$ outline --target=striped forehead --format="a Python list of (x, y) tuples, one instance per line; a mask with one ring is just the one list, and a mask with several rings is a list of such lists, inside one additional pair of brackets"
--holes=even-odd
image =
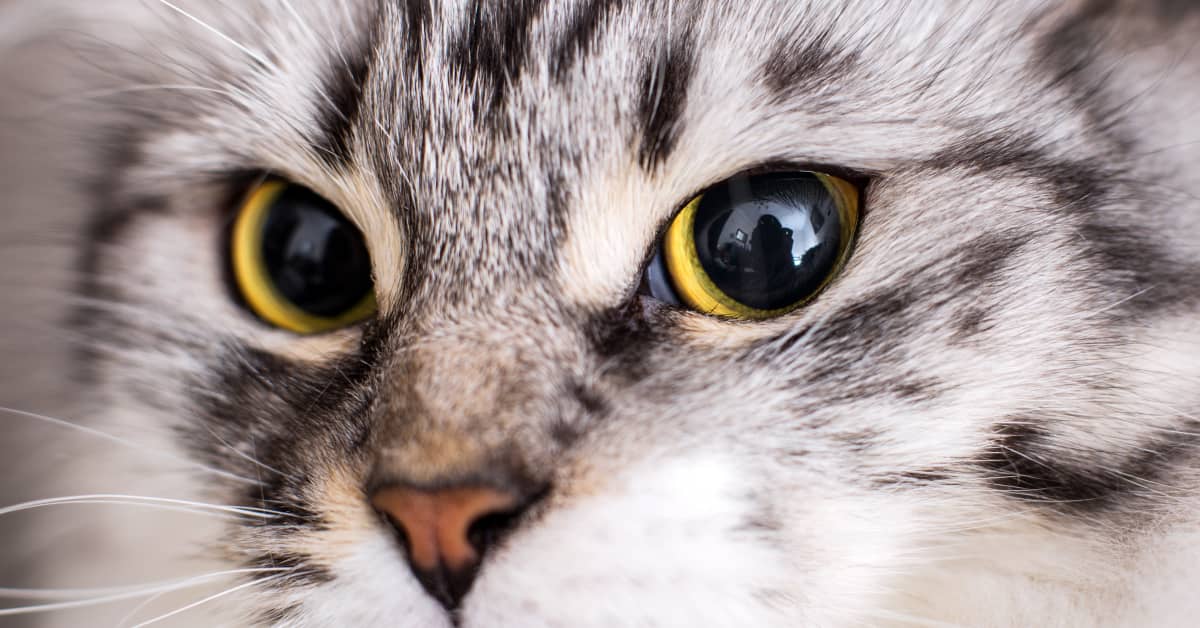
[[(978, 31), (990, 17), (983, 3), (895, 29), (904, 18), (854, 3), (771, 3), (738, 5), (736, 20), (712, 3), (633, 3), (608, 0), (556, 3), (527, 0), (508, 4), (413, 2), (385, 3), (352, 58), (364, 60), (360, 67), (334, 65), (325, 83), (335, 107), (321, 122), (322, 151), (336, 168), (356, 166), (373, 173), (401, 224), (409, 262), (402, 282), (448, 293), (437, 282), (456, 281), (455, 295), (525, 289), (533, 282), (555, 282), (576, 300), (606, 303), (626, 289), (656, 230), (689, 195), (737, 170), (768, 162), (817, 163), (879, 169), (932, 156), (943, 147), (929, 141), (931, 125), (947, 143), (954, 141), (934, 115), (924, 120), (892, 113), (887, 104), (919, 92), (936, 105), (937, 81), (957, 84), (972, 70), (1000, 84), (1004, 75), (931, 63), (927, 51), (992, 45)], [(883, 50), (893, 58), (889, 67), (870, 63)], [(946, 101), (963, 113), (971, 103)], [(913, 80), (933, 67), (929, 81)], [(992, 38), (1006, 36), (1000, 24)]]
[(603, 197), (605, 206), (620, 202), (611, 186), (635, 176), (634, 189), (643, 189), (670, 148), (667, 128), (679, 122), (670, 100), (662, 102), (656, 129), (647, 128), (639, 80), (661, 64), (648, 28), (637, 25), (668, 20), (650, 7), (621, 6), (618, 2), (583, 3), (573, 6), (532, 2), (433, 6), (414, 2), (383, 7), (382, 29), (368, 42), (370, 64), (362, 74), (355, 118), (342, 125), (329, 125), (329, 148), (348, 163), (365, 162), (381, 177), (406, 233), (415, 285), (443, 279), (472, 277), (472, 286), (458, 286), (457, 293), (467, 297), (472, 288), (491, 294), (502, 284), (520, 289), (535, 280), (552, 277), (559, 269), (559, 251), (568, 237), (570, 215), (581, 213), (592, 197)]

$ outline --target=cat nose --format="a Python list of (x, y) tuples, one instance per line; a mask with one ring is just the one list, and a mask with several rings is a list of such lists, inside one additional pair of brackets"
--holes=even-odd
[(383, 513), (402, 536), (411, 569), (426, 591), (450, 611), (456, 609), (472, 585), (484, 553), (509, 526), (527, 503), (526, 496), (518, 492), (483, 486), (462, 486), (430, 490), (401, 485), (388, 485), (374, 491), (370, 499), (374, 508)]

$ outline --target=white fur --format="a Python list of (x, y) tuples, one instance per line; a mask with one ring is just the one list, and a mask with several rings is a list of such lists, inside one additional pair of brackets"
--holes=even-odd
[[(644, 5), (604, 27), (576, 76), (557, 85), (538, 54), (507, 88), (514, 136), (496, 143), (477, 128), (468, 95), (447, 75), (419, 82), (395, 59), (374, 74), (346, 168), (332, 168), (308, 142), (326, 95), (320, 71), (362, 34), (368, 2), (117, 2), (100, 9), (12, 0), (1, 3), (0, 198), (5, 240), (81, 224), (92, 200), (64, 183), (107, 170), (85, 158), (102, 128), (138, 120), (109, 97), (144, 89), (170, 122), (122, 176), (124, 186), (171, 200), (171, 211), (142, 217), (103, 256), (104, 279), (122, 287), (129, 302), (99, 304), (136, 323), (136, 342), (106, 347), (99, 379), (77, 391), (68, 376), (71, 327), (52, 322), (72, 306), (39, 293), (71, 293), (73, 245), (27, 255), (30, 246), (0, 251), (17, 278), (3, 280), (0, 404), (42, 411), (128, 441), (125, 445), (2, 409), (4, 497), (13, 502), (67, 494), (118, 493), (239, 504), (262, 476), (231, 479), (196, 462), (177, 430), (197, 424), (196, 390), (224, 400), (210, 365), (226, 342), (317, 365), (357, 349), (359, 329), (302, 339), (264, 325), (227, 298), (221, 255), (220, 192), (209, 177), (238, 165), (307, 185), (337, 204), (367, 235), (383, 312), (402, 312), (411, 257), (401, 216), (417, 213), (474, 247), (469, 274), (450, 277), (430, 292), (477, 289), (469, 302), (424, 315), (424, 336), (399, 352), (442, 376), (419, 382), (446, 433), (517, 441), (554, 488), (539, 512), (490, 553), (458, 619), (463, 628), (507, 626), (1190, 626), (1200, 612), (1197, 495), (1194, 458), (1177, 460), (1162, 478), (1127, 477), (1136, 489), (1111, 510), (1083, 516), (1000, 493), (976, 466), (999, 421), (1032, 415), (1069, 454), (1092, 455), (1099, 466), (1137, 453), (1149, 437), (1174, 433), (1183, 443), (1200, 417), (1200, 319), (1194, 302), (1110, 329), (1092, 324), (1132, 300), (1173, 287), (1159, 282), (1134, 291), (1105, 293), (1081, 247), (1082, 232), (1035, 173), (926, 170), (925, 160), (958, 146), (972, 124), (1004, 137), (1026, 130), (1051, 158), (1120, 159), (1130, 184), (1106, 210), (1148, 226), (1172, 258), (1200, 265), (1198, 76), (1195, 11), (1173, 30), (1132, 3), (1094, 62), (1111, 71), (1110, 96), (1123, 102), (1121, 126), (1137, 130), (1137, 154), (1123, 153), (1079, 104), (1066, 81), (1048, 87), (1037, 66), (1038, 42), (1079, 7), (976, 2), (923, 7), (871, 2)], [(740, 326), (693, 315), (677, 323), (680, 342), (714, 362), (681, 360), (617, 391), (596, 369), (572, 324), (553, 315), (613, 306), (628, 293), (659, 226), (697, 191), (764, 160), (838, 165), (876, 175), (856, 252), (841, 277), (810, 307), (778, 320)], [(396, 540), (361, 495), (365, 470), (314, 448), (312, 502), (326, 527), (283, 538), (195, 514), (77, 505), (23, 514), (5, 539), (21, 539), (0, 586), (112, 587), (229, 570), (262, 548), (306, 551), (333, 579), (302, 587), (252, 586), (163, 622), (175, 626), (245, 625), (262, 612), (292, 607), (279, 626), (453, 626), (448, 614), (419, 587)], [(930, 300), (896, 344), (799, 346), (758, 369), (728, 357), (751, 345), (807, 325), (810, 341), (842, 311), (882, 288), (950, 278), (962, 243), (1013, 231), (1029, 236), (985, 291)], [(663, 164), (648, 170), (635, 159), (638, 72), (691, 14), (699, 43), (677, 145)], [(857, 72), (780, 105), (758, 79), (773, 37), (818, 32), (828, 26), (828, 46), (860, 55)], [(541, 170), (563, 172), (569, 196), (554, 268), (534, 285), (512, 285), (500, 234), (519, 235), (547, 193)], [(568, 451), (541, 449), (560, 373), (578, 375), (611, 399), (612, 413)], [(786, 379), (847, 356), (855, 351), (843, 388), (912, 370), (943, 385), (927, 402), (884, 395), (838, 398), (836, 386)], [(141, 622), (224, 590), (217, 585), (152, 602), (36, 615), (34, 626), (113, 625), (130, 614)], [(401, 131), (408, 98), (431, 104), (430, 135), (417, 147)], [(551, 48), (571, 13), (560, 6), (529, 27), (532, 51)], [(952, 334), (965, 304), (996, 315), (986, 335), (961, 343)], [(428, 33), (428, 67), (444, 67), (455, 28)], [(402, 53), (394, 6), (384, 11), (381, 55)], [(877, 479), (932, 468), (947, 470), (953, 481), (907, 484)], [(523, 385), (535, 402), (517, 409), (501, 407), (496, 389)], [(538, 152), (557, 140), (579, 150), (578, 162)], [(227, 447), (231, 461), (258, 458), (253, 440)], [(402, 180), (420, 202), (399, 208), (389, 194)], [(675, 398), (655, 397), (655, 383), (689, 383)], [(463, 20), (465, 5), (443, 6), (445, 25)], [(479, 164), (521, 164), (511, 171), (470, 170)], [(99, 49), (80, 55), (72, 31)]]

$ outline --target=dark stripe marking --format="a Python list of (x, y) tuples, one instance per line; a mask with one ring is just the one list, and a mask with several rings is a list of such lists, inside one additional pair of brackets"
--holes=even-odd
[(267, 552), (252, 557), (246, 564), (250, 568), (273, 569), (285, 569), (290, 570), (279, 575), (269, 573), (261, 576), (261, 580), (277, 576), (272, 579), (272, 586), (279, 587), (298, 586), (310, 586), (324, 584), (334, 580), (334, 576), (330, 570), (314, 563), (312, 557), (301, 553), (293, 553)]
[(638, 146), (638, 159), (644, 170), (652, 171), (669, 157), (682, 131), (682, 117), (686, 108), (689, 87), (695, 71), (696, 59), (695, 43), (689, 29), (672, 41), (665, 42), (665, 47), (646, 66), (641, 75), (637, 115), (641, 136)]
[(562, 82), (579, 61), (587, 57), (590, 53), (598, 32), (613, 18), (613, 14), (623, 7), (624, 0), (587, 0), (582, 6), (577, 6), (563, 35), (550, 56), (550, 70), (556, 81)]
[(992, 176), (1016, 175), (1042, 183), (1065, 218), (1070, 219), (1082, 253), (1100, 271), (1093, 275), (1093, 281), (1113, 295), (1112, 301), (1101, 305), (1121, 304), (1106, 311), (1108, 315), (1133, 317), (1154, 313), (1182, 303), (1200, 300), (1200, 268), (1169, 258), (1166, 247), (1159, 244), (1154, 233), (1144, 224), (1130, 218), (1126, 207), (1112, 209), (1114, 204), (1127, 204), (1133, 199), (1152, 203), (1153, 191), (1141, 189), (1143, 184), (1123, 179), (1111, 169), (1097, 165), (1098, 161), (1070, 161), (1051, 157), (1030, 137), (998, 137), (976, 133), (929, 159), (924, 165), (933, 170), (958, 170)]
[(461, 79), (465, 87), (474, 97), (474, 111), (478, 120), (487, 121), (502, 108), (507, 98), (507, 85), (518, 82), (529, 56), (529, 42), (532, 26), (543, 7), (541, 0), (514, 0), (503, 4), (475, 1), (468, 9), (469, 15), (462, 31), (450, 48), (449, 62), (452, 72)]
[(355, 124), (359, 117), (365, 90), (377, 52), (379, 28), (373, 25), (365, 30), (361, 41), (339, 54), (335, 53), (331, 55), (322, 85), (324, 98), (318, 97), (314, 100), (321, 106), (315, 122), (318, 132), (312, 143), (319, 157), (328, 166), (335, 169), (345, 169), (352, 161), (351, 143)]
[(432, 8), (428, 0), (402, 0), (401, 4), (404, 35), (405, 33), (405, 57), (407, 62), (414, 70), (418, 76), (422, 76), (424, 72), (423, 60), (424, 58), (426, 34), (429, 29), (432, 18)]
[(591, 314), (580, 314), (580, 320), (587, 320), (583, 331), (594, 353), (601, 361), (603, 371), (631, 381), (636, 381), (648, 376), (650, 367), (648, 360), (655, 347), (666, 343), (669, 338), (669, 330), (676, 324), (669, 308), (659, 303), (642, 303), (640, 298), (635, 298), (628, 306), (617, 307)]
[[(933, 261), (896, 280), (898, 284), (878, 289), (837, 311), (815, 328), (805, 326), (755, 344), (748, 356), (756, 360), (770, 359), (799, 350), (809, 350), (832, 356), (841, 356), (844, 360), (830, 360), (805, 373), (809, 379), (835, 375), (853, 368), (853, 361), (868, 352), (879, 358), (888, 355), (891, 344), (904, 341), (907, 332), (921, 327), (930, 314), (930, 300), (951, 304), (959, 296), (975, 293), (995, 281), (1008, 266), (1008, 261), (1024, 247), (1026, 239), (1019, 235), (995, 233), (979, 236), (961, 245), (950, 255)], [(801, 341), (806, 342), (808, 349), (797, 348)]]
[(1035, 417), (1020, 417), (995, 425), (992, 443), (981, 453), (977, 463), (986, 475), (986, 481), (995, 489), (1014, 499), (1047, 505), (1067, 513), (1086, 514), (1120, 505), (1133, 506), (1126, 497), (1150, 494), (1162, 490), (1164, 478), (1190, 462), (1200, 442), (1195, 425), (1190, 424), (1142, 443), (1137, 447), (1129, 447), (1119, 456), (1109, 452), (1081, 451), (1075, 442), (1066, 442), (1057, 447), (1052, 434)]
[(776, 44), (761, 69), (763, 82), (780, 101), (797, 97), (808, 91), (816, 91), (841, 79), (855, 67), (859, 59), (858, 52), (839, 49), (831, 43), (831, 31), (826, 29), (807, 39), (792, 37), (784, 39)]
[[(259, 483), (245, 488), (240, 498), (245, 505), (270, 509), (278, 515), (249, 524), (277, 537), (323, 529), (329, 524), (311, 501), (310, 474), (320, 475), (319, 465), (325, 453), (347, 461), (363, 454), (364, 431), (371, 429), (371, 414), (369, 409), (375, 397), (373, 373), (383, 351), (375, 346), (384, 341), (368, 324), (361, 350), (319, 366), (299, 363), (271, 353), (247, 347), (231, 348), (212, 357), (209, 367), (214, 379), (196, 384), (194, 400), (202, 424), (188, 424), (179, 439), (188, 446), (197, 460), (244, 477), (259, 477)], [(230, 448), (251, 452), (261, 467), (248, 459), (230, 454)], [(223, 391), (219, 397), (204, 393), (207, 389)], [(272, 470), (287, 469), (287, 476)], [(245, 408), (259, 408), (257, 412), (247, 412)]]

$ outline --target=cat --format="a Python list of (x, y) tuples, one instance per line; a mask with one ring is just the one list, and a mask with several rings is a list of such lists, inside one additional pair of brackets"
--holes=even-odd
[(385, 0), (113, 0), (93, 3), (3, 0), (0, 12), (0, 187), (5, 221), (2, 382), (4, 587), (3, 626), (643, 626), (1193, 626), (1200, 610), (1200, 175), (1200, 4), (1183, 0), (888, 2), (877, 1)]

